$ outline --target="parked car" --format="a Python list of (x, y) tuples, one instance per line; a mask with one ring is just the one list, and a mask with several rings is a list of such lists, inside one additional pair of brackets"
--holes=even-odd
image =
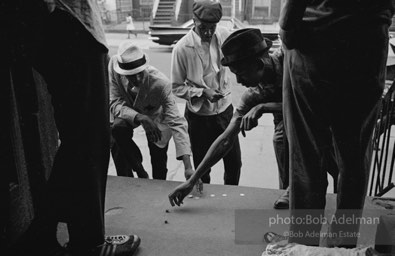
[[(156, 25), (149, 26), (150, 30), (149, 32), (150, 38), (153, 42), (164, 45), (170, 45), (175, 44), (179, 40), (192, 28), (194, 24), (192, 19), (191, 19), (179, 26), (154, 26)], [(241, 21), (235, 18), (227, 17), (222, 17), (219, 23), (220, 26), (226, 27), (232, 31), (245, 27), (244, 26)]]
[[(149, 26), (150, 30), (149, 33), (150, 37), (149, 38), (154, 42), (162, 45), (166, 45), (170, 46), (176, 43), (192, 28), (194, 24), (192, 19), (179, 26), (154, 26), (156, 25)], [(227, 28), (232, 31), (248, 27), (255, 27), (259, 28), (258, 26), (254, 26), (246, 25), (236, 18), (235, 18), (225, 16), (220, 20), (219, 25)], [(261, 30), (263, 35), (273, 41), (273, 45), (272, 49), (278, 48), (281, 44), (279, 39), (278, 30), (266, 31)]]

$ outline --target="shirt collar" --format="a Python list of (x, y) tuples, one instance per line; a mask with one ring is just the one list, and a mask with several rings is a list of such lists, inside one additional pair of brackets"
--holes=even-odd
[[(193, 47), (197, 48), (201, 48), (202, 46), (201, 39), (199, 35), (194, 31), (194, 28), (192, 28), (190, 32), (191, 36), (191, 41), (188, 42), (187, 45)], [(218, 43), (218, 34), (217, 36), (218, 31), (216, 30), (213, 36), (213, 39), (211, 40), (217, 40)]]

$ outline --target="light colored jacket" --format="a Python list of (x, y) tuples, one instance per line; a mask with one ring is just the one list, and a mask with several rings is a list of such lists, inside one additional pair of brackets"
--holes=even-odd
[(110, 59), (109, 67), (110, 89), (110, 116), (112, 121), (117, 117), (126, 120), (134, 127), (138, 126), (135, 121), (135, 118), (138, 113), (146, 115), (152, 119), (158, 126), (162, 133), (162, 138), (156, 145), (163, 148), (167, 145), (173, 135), (176, 149), (176, 155), (177, 159), (184, 155), (191, 155), (191, 149), (187, 122), (185, 118), (181, 116), (177, 107), (169, 79), (162, 73), (152, 66), (148, 66), (147, 69), (149, 74), (146, 80), (139, 87), (139, 91), (134, 99), (128, 91), (129, 81), (125, 76), (119, 74), (114, 71), (114, 65), (117, 60), (115, 55)]
[[(203, 61), (202, 50), (200, 42), (196, 42), (193, 29), (191, 29), (185, 36), (178, 41), (173, 50), (172, 54), (171, 77), (173, 92), (176, 96), (185, 99), (187, 102), (187, 107), (190, 111), (199, 115), (213, 115), (221, 113), (231, 104), (231, 95), (229, 94), (217, 102), (213, 103), (202, 97), (203, 89), (208, 88), (216, 89), (224, 93), (230, 92), (229, 69), (221, 65), (220, 65), (218, 74), (220, 79), (219, 84), (219, 88), (212, 88), (211, 84), (206, 84), (203, 78), (205, 74), (204, 73), (202, 61)], [(225, 28), (218, 26), (216, 29), (213, 40), (217, 40), (217, 45), (221, 47), (226, 38), (230, 35), (230, 31)], [(223, 55), (221, 50), (219, 50), (219, 58), (222, 59)]]

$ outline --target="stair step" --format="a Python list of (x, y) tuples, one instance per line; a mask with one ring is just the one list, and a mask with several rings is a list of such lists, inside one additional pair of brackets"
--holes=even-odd
[(171, 18), (174, 16), (170, 15), (159, 15), (157, 13), (155, 17), (167, 18)]
[(157, 21), (168, 22), (172, 20), (169, 18), (155, 18), (154, 21)]
[(169, 22), (153, 22), (154, 25), (171, 25), (171, 23)]

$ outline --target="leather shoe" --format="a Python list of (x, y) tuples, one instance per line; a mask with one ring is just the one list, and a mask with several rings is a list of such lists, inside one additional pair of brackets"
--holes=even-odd
[(288, 238), (286, 236), (280, 235), (274, 232), (268, 232), (264, 234), (264, 241), (267, 243), (286, 243)]
[(148, 173), (144, 170), (138, 172), (136, 172), (139, 179), (140, 178), (148, 179), (149, 177)]
[(275, 201), (274, 205), (274, 209), (289, 209), (289, 190), (287, 187), (287, 190)]

